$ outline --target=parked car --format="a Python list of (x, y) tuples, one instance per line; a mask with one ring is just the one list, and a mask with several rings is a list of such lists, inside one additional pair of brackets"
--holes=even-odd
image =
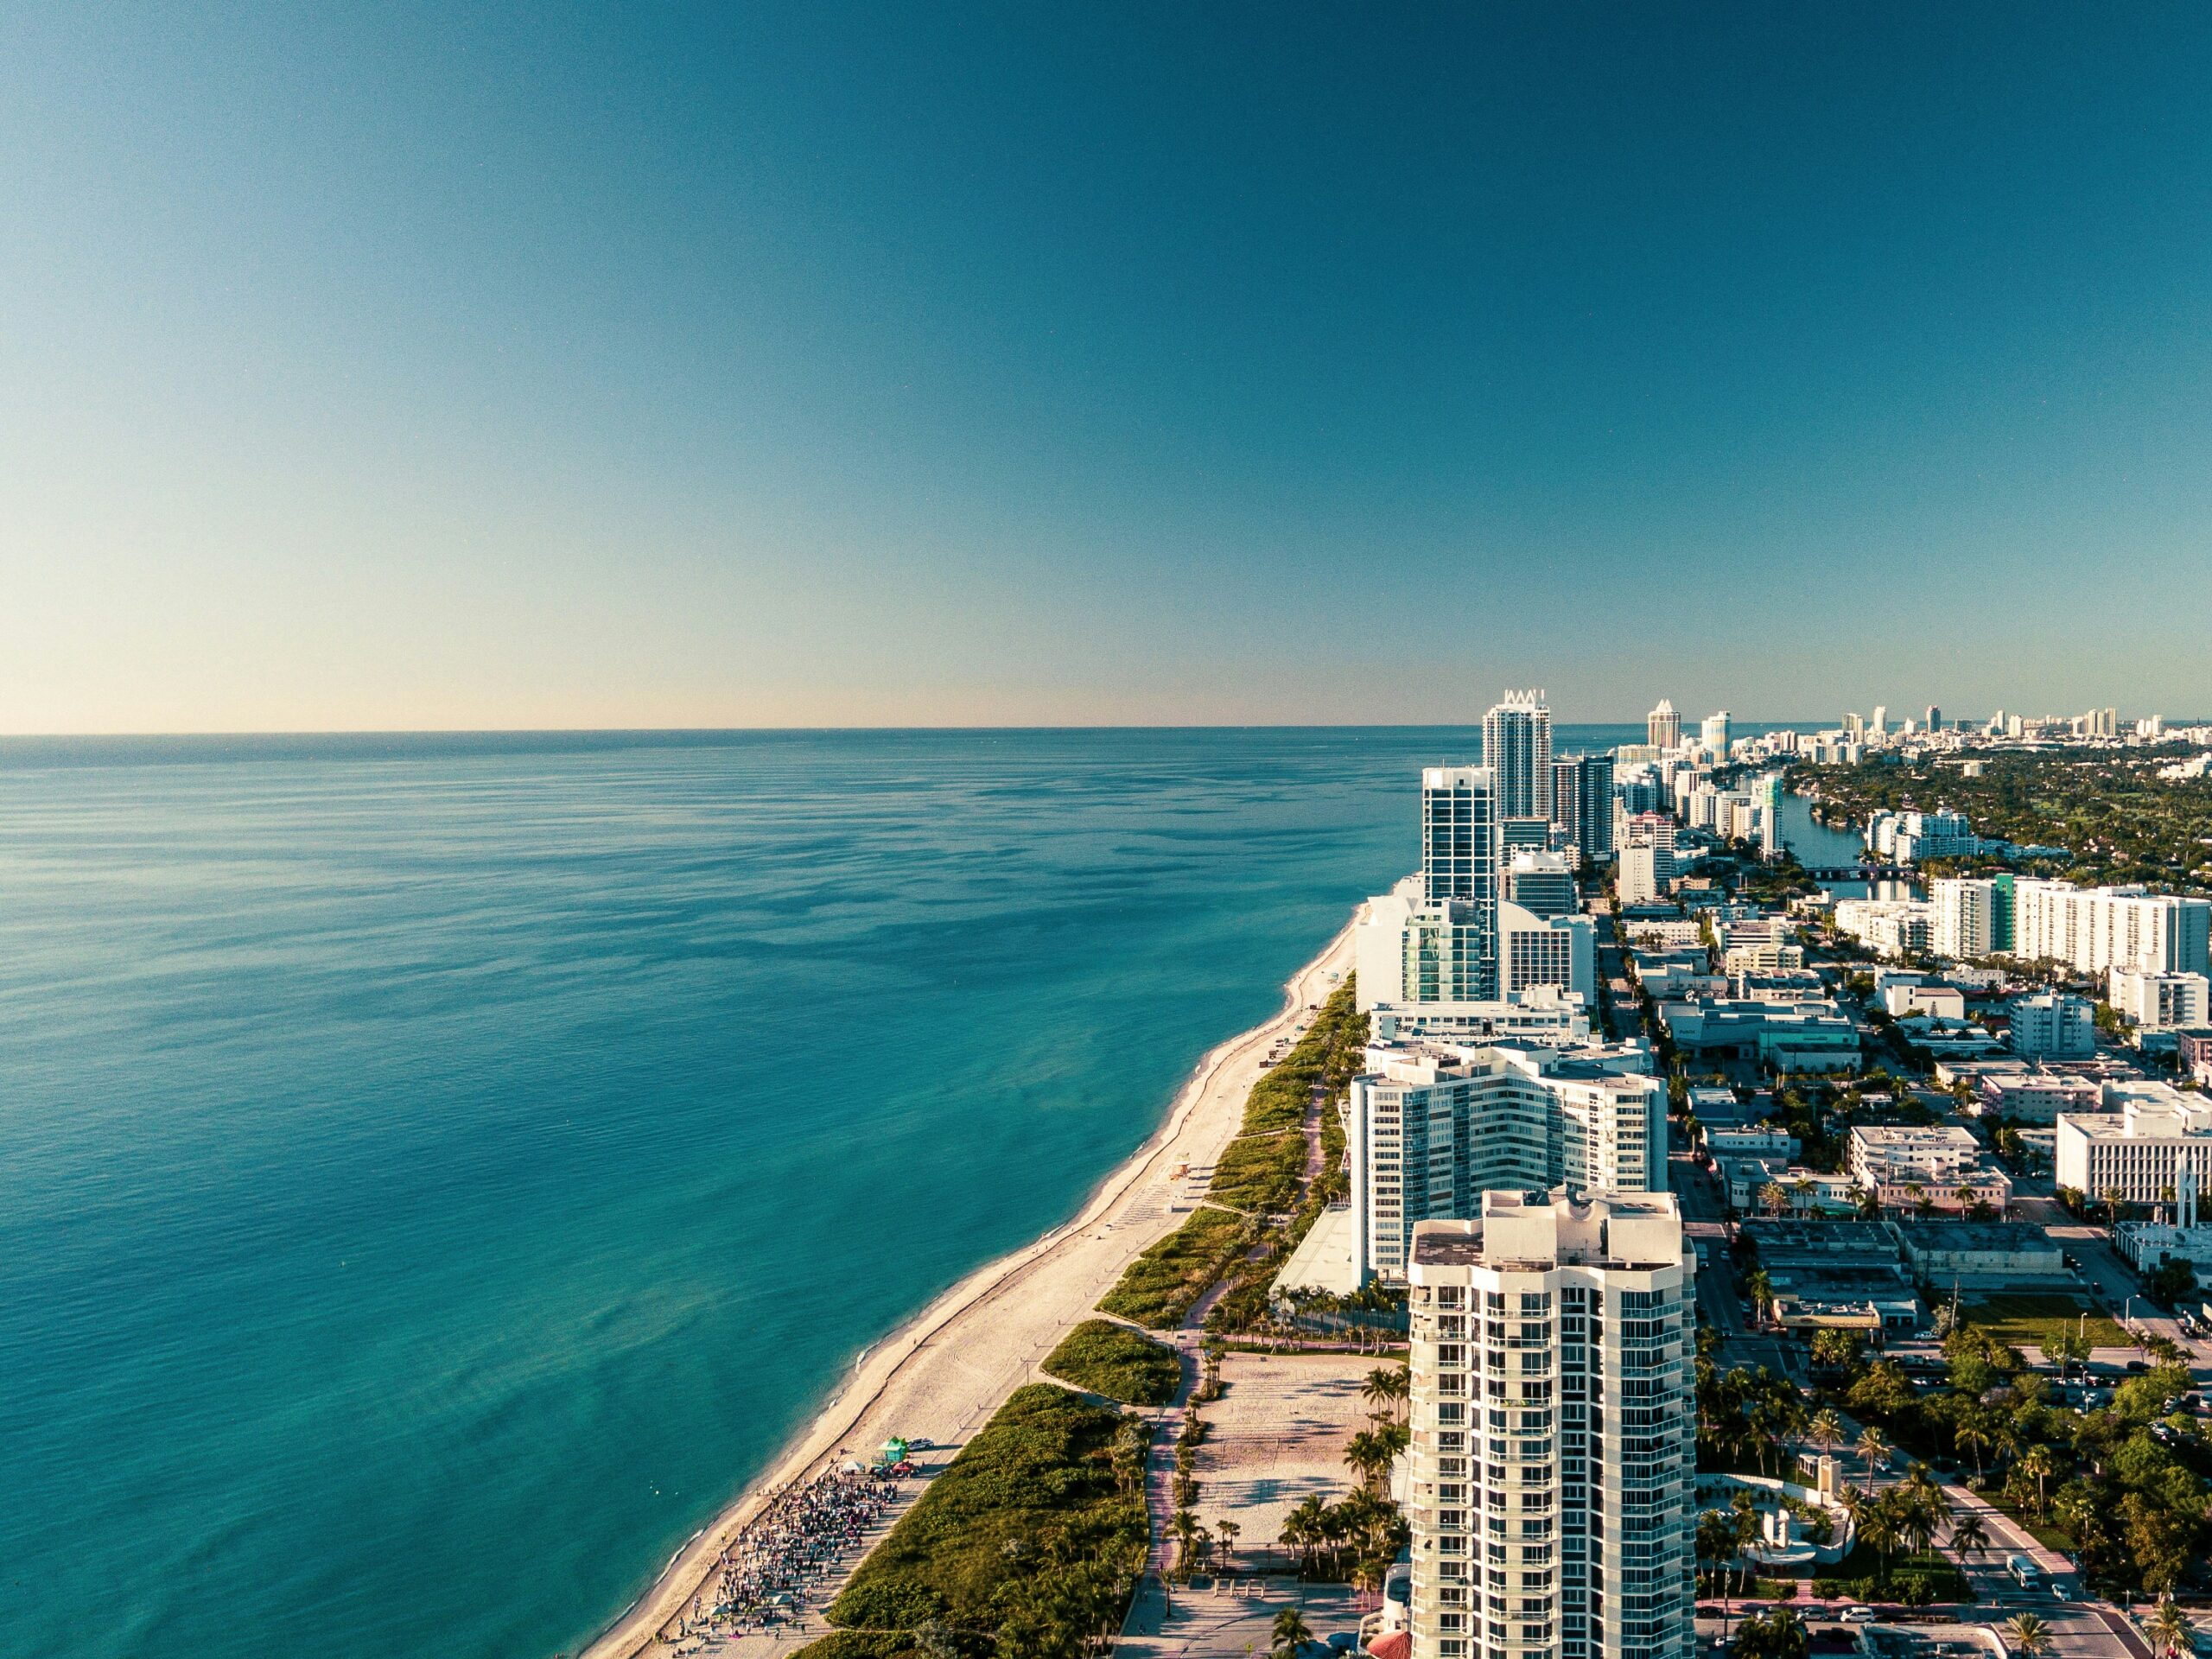
[(1846, 1623), (1866, 1623), (1873, 1621), (1877, 1617), (1874, 1608), (1862, 1605), (1854, 1605), (1843, 1608), (1837, 1616), (1840, 1620)]

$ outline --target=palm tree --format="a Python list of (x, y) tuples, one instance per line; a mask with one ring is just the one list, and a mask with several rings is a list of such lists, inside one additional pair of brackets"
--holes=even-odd
[(1831, 1408), (1824, 1408), (1812, 1417), (1808, 1427), (1808, 1438), (1825, 1455), (1831, 1455), (1843, 1437), (1840, 1421), (1836, 1412)]
[(2196, 1649), (2196, 1631), (2193, 1620), (2172, 1600), (2161, 1602), (2145, 1628), (2152, 1640), (2156, 1652), (2173, 1659), (2194, 1653)]
[(1236, 1541), (1241, 1532), (1241, 1527), (1234, 1520), (1224, 1518), (1217, 1523), (1217, 1531), (1220, 1538), (1225, 1559), (1233, 1559)]
[(1363, 1489), (1371, 1490), (1381, 1474), (1389, 1467), (1395, 1452), (1373, 1431), (1362, 1430), (1351, 1436), (1343, 1459), (1360, 1478)]
[(1903, 1540), (1900, 1506), (1891, 1501), (1891, 1495), (1886, 1495), (1866, 1505), (1856, 1524), (1859, 1537), (1877, 1549), (1881, 1558), (1881, 1578), (1887, 1582), (1891, 1556)]
[(1390, 1368), (1376, 1367), (1367, 1373), (1361, 1387), (1361, 1396), (1370, 1405), (1370, 1416), (1381, 1417), (1387, 1412), (1395, 1417), (1395, 1389), (1392, 1380), (1394, 1374)]
[(1982, 1453), (1993, 1440), (1992, 1427), (1985, 1415), (1978, 1411), (1961, 1415), (1955, 1429), (1955, 1443), (1961, 1449), (1971, 1448), (1974, 1459), (1976, 1477), (1979, 1481), (1983, 1472)]
[(1173, 1515), (1170, 1529), (1177, 1541), (1177, 1570), (1187, 1583), (1194, 1560), (1196, 1537), (1199, 1529), (1195, 1510), (1186, 1506), (1178, 1508)]
[(1270, 1653), (1280, 1656), (1294, 1655), (1313, 1639), (1313, 1632), (1298, 1607), (1291, 1606), (1278, 1610), (1273, 1622)]
[(2030, 1446), (2017, 1465), (2021, 1473), (2035, 1478), (2037, 1488), (2037, 1510), (2039, 1519), (2044, 1514), (2046, 1507), (2045, 1480), (2055, 1470), (2055, 1462), (2048, 1446), (2040, 1443)]
[(1960, 1206), (1962, 1218), (1966, 1211), (1977, 1201), (1978, 1196), (1974, 1188), (1969, 1184), (1962, 1182), (1955, 1191), (1953, 1196)]
[(1962, 1559), (1988, 1552), (1991, 1547), (1986, 1529), (1979, 1515), (1969, 1513), (1954, 1517), (1948, 1540), (1950, 1548)]
[(1772, 1300), (1773, 1292), (1770, 1278), (1764, 1268), (1753, 1269), (1745, 1281), (1746, 1293), (1751, 1302), (1756, 1323), (1764, 1323), (1765, 1311)]
[(2034, 1613), (2021, 1613), (2013, 1617), (2006, 1622), (2013, 1651), (2025, 1659), (2036, 1659), (2050, 1649), (2052, 1639), (2049, 1630)]
[(1868, 1471), (1868, 1481), (1871, 1488), (1878, 1468), (1885, 1468), (1891, 1454), (1889, 1444), (1878, 1427), (1869, 1426), (1861, 1433), (1854, 1449), (1865, 1462)]
[(1760, 1205), (1771, 1217), (1778, 1217), (1789, 1204), (1787, 1192), (1779, 1183), (1769, 1181), (1761, 1187), (1758, 1195)]

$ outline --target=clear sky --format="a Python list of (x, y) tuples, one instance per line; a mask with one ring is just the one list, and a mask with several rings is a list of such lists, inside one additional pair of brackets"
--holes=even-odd
[(1775, 720), (1891, 707), (2212, 710), (2212, 10), (2117, 6), (848, 5), (333, 6), (86, 3), (0, 11), (0, 730), (1466, 720), (1510, 683), (1544, 683), (1561, 720), (1637, 716), (1656, 698)]

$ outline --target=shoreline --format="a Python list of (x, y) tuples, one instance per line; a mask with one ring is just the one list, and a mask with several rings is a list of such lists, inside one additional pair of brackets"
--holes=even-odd
[(1128, 1261), (1182, 1223), (1197, 1200), (1169, 1179), (1175, 1164), (1210, 1165), (1241, 1127), (1243, 1105), (1269, 1045), (1291, 1031), (1352, 967), (1354, 931), (1366, 907), (1363, 900), (1320, 950), (1284, 983), (1284, 1004), (1268, 1020), (1217, 1044), (1200, 1058), (1154, 1132), (1099, 1182), (1074, 1216), (1021, 1248), (990, 1261), (961, 1278), (895, 1330), (861, 1348), (813, 1418), (742, 1491), (674, 1553), (644, 1592), (582, 1649), (581, 1659), (634, 1659), (664, 1645), (660, 1633), (698, 1598), (731, 1538), (777, 1493), (850, 1449), (871, 1447), (894, 1431), (958, 1445), (1034, 1372), (1036, 1363), (1117, 1280)]

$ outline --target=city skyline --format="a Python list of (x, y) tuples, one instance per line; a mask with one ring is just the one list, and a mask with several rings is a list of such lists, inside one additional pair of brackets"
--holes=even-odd
[[(1555, 709), (1626, 723), (1652, 702), (1823, 720), (1818, 702), (2212, 714), (2187, 590), (2212, 561), (2211, 134), (2197, 117), (2212, 23), (2190, 13), (1866, 10), (1846, 18), (1735, 6), (1688, 19), (1618, 12), (1032, 15), (827, 6), (486, 17), (440, 6), (309, 16), (249, 6), (192, 15), (129, 6), (18, 11), (0, 28), (0, 194), (22, 232), (0, 255), (0, 452), (12, 484), (0, 537), (0, 733), (1015, 725), (1472, 723), (1503, 685), (1545, 683)], [(1670, 623), (1695, 609), (1729, 617), (1727, 653), (1683, 652)]]

